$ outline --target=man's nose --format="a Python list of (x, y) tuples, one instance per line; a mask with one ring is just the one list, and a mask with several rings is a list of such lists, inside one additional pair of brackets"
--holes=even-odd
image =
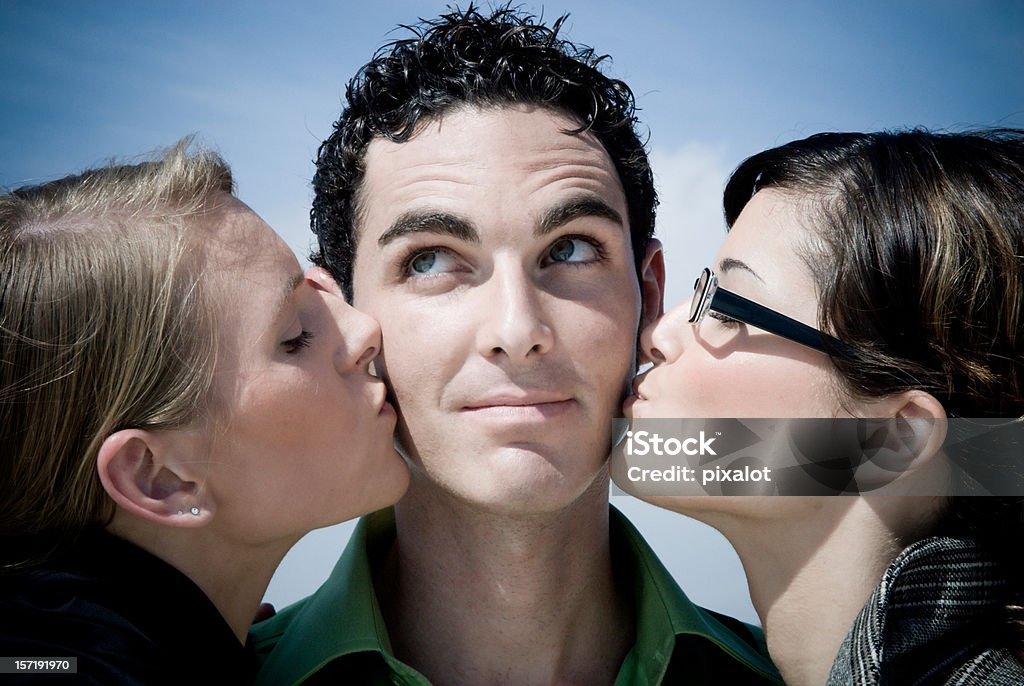
[(549, 324), (543, 305), (543, 294), (522, 267), (505, 265), (496, 267), (487, 288), (482, 290), (481, 297), (486, 300), (481, 306), (484, 315), (477, 333), (478, 352), (487, 357), (505, 355), (512, 361), (524, 360), (532, 355), (542, 355), (550, 351), (554, 343), (554, 333)]

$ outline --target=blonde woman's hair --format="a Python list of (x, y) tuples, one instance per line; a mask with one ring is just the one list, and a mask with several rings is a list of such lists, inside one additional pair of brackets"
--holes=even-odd
[(63, 539), (89, 526), (108, 524), (115, 510), (97, 475), (96, 460), (101, 443), (112, 433), (125, 428), (165, 429), (189, 425), (205, 412), (212, 383), (216, 341), (211, 312), (202, 289), (202, 244), (189, 228), (234, 190), (230, 169), (216, 153), (192, 150), (187, 137), (152, 160), (132, 165), (112, 165), (0, 195), (0, 535), (10, 540)]

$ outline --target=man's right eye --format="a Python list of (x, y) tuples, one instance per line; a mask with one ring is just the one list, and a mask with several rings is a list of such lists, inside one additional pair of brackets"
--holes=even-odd
[(423, 250), (412, 254), (406, 259), (404, 272), (410, 276), (434, 276), (454, 271), (456, 264), (456, 258), (446, 250), (438, 248), (432, 248), (428, 250)]

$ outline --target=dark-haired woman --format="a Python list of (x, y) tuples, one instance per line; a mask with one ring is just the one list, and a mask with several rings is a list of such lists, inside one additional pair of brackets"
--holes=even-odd
[[(951, 479), (940, 432), (919, 429), (947, 425), (947, 418), (1001, 418), (1011, 423), (1024, 416), (1024, 132), (1003, 130), (951, 135), (914, 131), (870, 134), (821, 134), (755, 155), (737, 168), (724, 193), (729, 232), (712, 267), (698, 282), (699, 293), (643, 333), (642, 345), (654, 368), (638, 381), (625, 409), (631, 417), (850, 417), (891, 419), (909, 431), (907, 459), (887, 495), (852, 497), (658, 497), (651, 501), (705, 521), (720, 530), (738, 550), (773, 659), (789, 684), (1024, 684), (1021, 656), (1024, 589), (1021, 498), (938, 495), (930, 486)], [(732, 293), (816, 330), (799, 334), (773, 314), (761, 319), (748, 307), (735, 308)]]

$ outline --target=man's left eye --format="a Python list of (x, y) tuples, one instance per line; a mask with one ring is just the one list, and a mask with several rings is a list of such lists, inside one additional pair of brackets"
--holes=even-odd
[(590, 262), (599, 259), (598, 251), (592, 243), (580, 238), (561, 238), (553, 243), (548, 249), (546, 257), (552, 262), (572, 263), (577, 262)]

